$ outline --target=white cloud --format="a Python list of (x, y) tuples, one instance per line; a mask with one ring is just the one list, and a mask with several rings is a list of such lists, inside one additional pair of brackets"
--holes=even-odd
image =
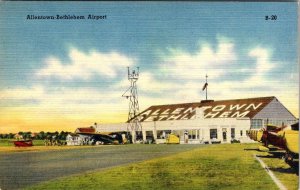
[(75, 103), (78, 104), (88, 104), (108, 102), (112, 101), (113, 102), (117, 100), (121, 97), (121, 92), (108, 89), (100, 90), (92, 88), (78, 88), (62, 87), (54, 89), (47, 89), (42, 86), (33, 86), (28, 88), (17, 87), (13, 89), (9, 89), (0, 91), (0, 98), (3, 100), (38, 100), (42, 102), (48, 102), (51, 104), (59, 104), (61, 105), (70, 103), (71, 104)]
[(265, 73), (269, 71), (275, 67), (276, 63), (270, 61), (271, 54), (270, 51), (264, 48), (258, 47), (255, 48), (251, 50), (250, 51), (248, 55), (251, 57), (257, 58), (256, 59), (256, 73)]
[[(207, 73), (209, 77), (208, 98), (217, 100), (226, 99), (232, 99), (269, 96), (275, 96), (281, 100), (287, 102), (287, 108), (298, 114), (297, 104), (292, 104), (290, 99), (295, 99), (294, 102), (298, 100), (298, 85), (295, 79), (298, 75), (296, 77), (292, 75), (290, 80), (273, 77), (276, 73), (275, 70), (281, 62), (272, 60), (272, 50), (258, 46), (250, 49), (246, 57), (241, 57), (241, 55), (237, 55), (234, 49), (234, 44), (227, 40), (220, 40), (215, 50), (208, 44), (203, 45), (195, 54), (172, 48), (171, 55), (165, 56), (162, 67), (166, 75), (173, 77), (174, 81), (172, 87), (172, 93), (164, 94), (171, 100), (166, 103), (174, 103), (200, 101), (205, 98), (205, 92), (201, 91), (202, 86), (205, 80), (204, 75)], [(227, 79), (224, 75), (228, 70), (237, 75), (234, 81)], [(253, 65), (249, 65), (246, 69), (242, 61), (253, 57)], [(286, 92), (291, 93), (291, 98), (287, 98)], [(181, 82), (180, 88), (176, 84), (177, 80)]]
[[(20, 116), (28, 113), (30, 116), (25, 118), (28, 120), (42, 120), (48, 118), (63, 118), (67, 120), (86, 120), (89, 118), (98, 118), (103, 122), (113, 122), (115, 115), (115, 120), (119, 122), (122, 121), (126, 121), (128, 108), (128, 101), (121, 97), (121, 93), (119, 91), (107, 90), (102, 91), (100, 90), (89, 88), (73, 88), (67, 87), (52, 89), (47, 89), (41, 86), (31, 86), (33, 87), (23, 88), (17, 87), (13, 89), (0, 91), (0, 101), (5, 101), (10, 102), (11, 100), (18, 101), (22, 101), (22, 104), (17, 105), (11, 104), (10, 106), (6, 106), (0, 111), (10, 114)], [(122, 118), (119, 118), (121, 114)]]
[(172, 76), (184, 79), (202, 79), (207, 73), (211, 78), (215, 78), (219, 77), (226, 72), (226, 68), (231, 65), (237, 60), (237, 56), (234, 50), (234, 43), (227, 40), (226, 41), (219, 39), (218, 42), (217, 48), (214, 50), (210, 44), (206, 44), (202, 45), (198, 51), (194, 54), (180, 50), (176, 49), (171, 49), (171, 55), (166, 56), (162, 67), (164, 71), (167, 71)]
[[(194, 54), (173, 48), (171, 55), (167, 55), (163, 61), (161, 66), (165, 72), (153, 74), (146, 68), (140, 72), (140, 77), (137, 83), (139, 96), (140, 112), (152, 105), (171, 104), (189, 102), (195, 102), (205, 98), (205, 92), (201, 90), (204, 83), (206, 72), (209, 76), (208, 98), (216, 100), (268, 96), (275, 96), (294, 113), (298, 113), (298, 83), (294, 79), (299, 77), (297, 73), (289, 79), (283, 80), (280, 78), (269, 77), (279, 63), (272, 61), (272, 55), (270, 50), (260, 47), (256, 47), (248, 51), (247, 58), (240, 59), (236, 53), (232, 42), (219, 40), (217, 48), (213, 49), (211, 45), (205, 44)], [(29, 108), (35, 110), (36, 117), (45, 116), (52, 113), (60, 114), (71, 120), (75, 117), (83, 120), (88, 117), (99, 118), (107, 117), (113, 120), (117, 113), (122, 115), (124, 121), (126, 121), (129, 101), (121, 97), (122, 93), (128, 88), (130, 84), (126, 77), (124, 67), (131, 66), (136, 62), (126, 56), (115, 53), (102, 54), (98, 52), (92, 51), (88, 53), (83, 53), (76, 49), (72, 49), (69, 54), (70, 62), (66, 64), (54, 57), (48, 58), (46, 67), (37, 72), (37, 75), (45, 77), (55, 77), (67, 80), (70, 80), (75, 78), (88, 79), (95, 75), (100, 75), (109, 79), (121, 74), (123, 80), (111, 86), (104, 86), (101, 90), (92, 88), (87, 88), (78, 87), (74, 88), (68, 87), (56, 87), (54, 91), (42, 86), (34, 86), (27, 88), (17, 88), (0, 91), (0, 96), (1, 100), (39, 100), (38, 104), (31, 108), (30, 101), (28, 104)], [(236, 73), (241, 72), (246, 72), (245, 78), (232, 81), (227, 80), (223, 75), (227, 68), (233, 68)], [(253, 65), (246, 68), (239, 65), (239, 61), (248, 58), (253, 58)]]
[(36, 100), (40, 99), (45, 95), (44, 88), (41, 86), (34, 86), (32, 87), (26, 87), (28, 88), (23, 87), (19, 87), (7, 89), (0, 91), (0, 98), (1, 100), (5, 100), (9, 99), (13, 100)]
[(66, 63), (59, 59), (55, 57), (48, 57), (45, 61), (46, 66), (36, 72), (36, 75), (42, 77), (53, 77), (66, 80), (76, 79), (86, 79), (84, 80), (90, 79), (93, 75), (97, 75), (102, 76), (106, 78), (112, 78), (116, 77), (119, 72), (125, 68), (134, 64), (135, 60), (126, 56), (116, 52), (104, 53), (98, 52), (94, 50), (87, 53), (81, 51), (75, 48), (71, 48), (69, 54), (70, 62)]
[[(140, 73), (138, 81), (137, 80), (138, 91), (141, 91), (151, 93), (158, 93), (164, 91), (173, 89), (178, 87), (179, 84), (172, 82), (163, 81), (158, 78), (156, 78), (152, 73), (145, 71), (147, 72), (144, 72)], [(114, 89), (124, 89), (124, 91), (130, 87), (130, 83), (127, 79), (123, 79), (122, 81), (114, 86)]]
[(214, 83), (209, 83), (209, 97), (216, 100), (221, 99), (236, 99), (254, 97), (272, 96), (276, 96), (286, 107), (294, 113), (298, 114), (298, 101), (299, 95), (297, 78), (298, 74), (294, 77), (289, 78), (271, 77), (270, 76), (276, 67), (281, 63), (276, 61), (272, 61), (272, 56), (271, 51), (265, 48), (259, 47), (255, 47), (249, 51), (248, 56), (254, 58), (254, 69), (250, 70), (248, 77), (242, 80), (229, 81), (225, 79), (221, 81)]
[[(201, 73), (196, 69), (205, 69), (206, 65), (197, 64), (197, 57), (205, 58), (211, 61), (212, 64), (207, 66), (213, 73), (216, 69), (221, 72), (227, 72), (216, 68), (222, 67), (224, 64), (228, 67), (233, 67), (237, 74), (240, 72), (246, 72), (242, 80), (238, 74), (236, 80), (232, 81), (226, 80), (228, 79), (220, 75), (214, 80), (210, 80), (208, 88), (208, 98), (217, 100), (226, 99), (245, 98), (265, 96), (276, 96), (281, 99), (285, 99), (279, 92), (283, 89), (290, 90), (292, 93), (297, 94), (296, 88), (294, 88), (295, 85), (289, 86), (290, 81), (280, 81), (283, 79), (269, 78), (270, 74), (279, 62), (271, 61), (272, 56), (270, 50), (260, 47), (256, 47), (249, 50), (248, 58), (254, 58), (252, 66), (248, 68), (238, 65), (239, 60), (237, 55), (227, 55), (229, 50), (234, 54), (233, 45), (222, 42), (215, 56), (218, 61), (213, 60), (213, 51), (206, 44), (197, 55), (182, 53), (184, 51), (173, 50), (173, 57), (169, 56), (166, 59), (163, 63), (162, 68), (170, 67), (170, 60), (176, 60), (174, 67), (164, 72), (173, 72), (171, 73), (163, 73), (168, 76), (173, 73), (178, 79), (174, 77), (173, 80), (166, 80), (161, 76), (157, 76), (149, 72), (144, 72), (140, 74), (140, 78), (138, 82), (138, 89), (142, 94), (140, 104), (145, 105), (178, 103), (199, 101), (205, 98), (205, 92), (201, 90), (204, 83), (204, 76), (193, 76), (193, 73)], [(123, 84), (122, 88), (125, 89), (129, 86), (128, 80), (124, 80), (117, 86), (119, 87)], [(186, 68), (183, 67), (183, 62), (190, 66)], [(234, 63), (228, 60), (234, 60), (238, 63)], [(277, 87), (280, 82), (283, 87)], [(152, 94), (157, 92), (157, 96)], [(214, 78), (209, 76), (209, 79)], [(224, 54), (224, 56), (219, 55)]]

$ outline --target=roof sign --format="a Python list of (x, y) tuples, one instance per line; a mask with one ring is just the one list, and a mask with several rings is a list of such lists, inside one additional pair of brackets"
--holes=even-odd
[(152, 106), (147, 109), (139, 115), (141, 121), (157, 121), (176, 120), (195, 119), (196, 108), (201, 108), (204, 113), (204, 118), (251, 118), (264, 108), (267, 104), (271, 102), (275, 97), (264, 97), (262, 98), (243, 99), (233, 100), (226, 100), (210, 102), (200, 103), (194, 103), (178, 104), (168, 105)]

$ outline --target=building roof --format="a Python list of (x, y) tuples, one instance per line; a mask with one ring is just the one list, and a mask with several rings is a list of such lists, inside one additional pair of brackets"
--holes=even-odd
[(91, 127), (86, 127), (88, 128), (77, 128), (75, 132), (76, 133), (95, 133), (95, 128)]
[(196, 108), (202, 108), (204, 114), (204, 118), (252, 118), (273, 100), (277, 98), (273, 96), (270, 97), (263, 97), (243, 99), (224, 100), (214, 101), (205, 101), (199, 102), (178, 104), (162, 105), (158, 105), (152, 106), (145, 110), (139, 114), (140, 121), (155, 121), (178, 120), (193, 119), (196, 113)]

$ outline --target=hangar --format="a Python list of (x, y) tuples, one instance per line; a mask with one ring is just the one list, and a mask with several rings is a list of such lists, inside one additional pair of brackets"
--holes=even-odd
[[(238, 140), (241, 142), (248, 142), (250, 141), (245, 132), (250, 129), (260, 129), (268, 124), (281, 125), (290, 125), (297, 122), (297, 119), (276, 97), (272, 96), (270, 97), (261, 97), (244, 99), (222, 100), (215, 101), (213, 100), (206, 100), (199, 102), (178, 104), (160, 105), (151, 106), (142, 112), (137, 116), (142, 124), (142, 132), (143, 140), (146, 141), (151, 136), (156, 143), (164, 143), (169, 133), (175, 134), (180, 137), (180, 143), (182, 144), (215, 143), (213, 142), (229, 143), (233, 140)], [(118, 124), (103, 124), (97, 127), (96, 132), (116, 131), (122, 131), (127, 130), (127, 123), (120, 123)]]

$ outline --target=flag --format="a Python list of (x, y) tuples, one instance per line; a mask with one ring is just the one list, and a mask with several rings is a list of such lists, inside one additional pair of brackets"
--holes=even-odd
[(207, 88), (208, 84), (209, 83), (205, 83), (202, 89), (203, 91)]

